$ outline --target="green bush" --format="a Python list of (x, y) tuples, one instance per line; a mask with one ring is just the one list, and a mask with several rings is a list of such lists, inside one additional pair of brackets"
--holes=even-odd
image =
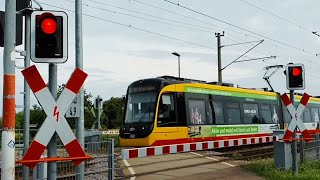
[(119, 145), (119, 135), (117, 134), (107, 135), (105, 134), (101, 136), (101, 141), (105, 141), (111, 138), (114, 139), (115, 147), (118, 147)]

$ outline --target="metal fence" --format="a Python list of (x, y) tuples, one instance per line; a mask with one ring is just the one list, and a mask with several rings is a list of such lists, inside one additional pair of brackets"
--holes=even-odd
[[(114, 153), (115, 139), (104, 139), (100, 142), (100, 136), (97, 138), (93, 138), (98, 141), (90, 141), (90, 138), (86, 140), (85, 146), (85, 150), (86, 154), (94, 158), (84, 162), (84, 179), (114, 179), (117, 168), (115, 168), (115, 158)], [(57, 162), (57, 179), (69, 180), (70, 179), (76, 179), (77, 174), (76, 169), (72, 161), (63, 161), (61, 162)], [(36, 179), (38, 180), (47, 179), (47, 163), (38, 163), (34, 169), (29, 171), (29, 179)], [(21, 160), (23, 156), (23, 141), (22, 130), (16, 130), (16, 159)], [(60, 140), (58, 138), (57, 149), (57, 156), (62, 157), (67, 157), (69, 156)], [(16, 164), (16, 170), (15, 179), (23, 179), (22, 165)], [(31, 139), (37, 133), (32, 131), (31, 130), (30, 135)]]
[(307, 143), (303, 140), (300, 141), (299, 146), (300, 158), (300, 162), (303, 163), (306, 161), (309, 161), (320, 160), (320, 134), (317, 134), (312, 136), (314, 138), (316, 138), (312, 141)]

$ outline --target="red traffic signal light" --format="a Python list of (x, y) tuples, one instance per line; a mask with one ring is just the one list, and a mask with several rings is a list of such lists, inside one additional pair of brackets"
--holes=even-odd
[(292, 69), (292, 74), (293, 76), (297, 76), (301, 75), (301, 68), (295, 67)]
[(67, 16), (64, 12), (52, 11), (34, 11), (31, 15), (31, 58), (34, 62), (55, 63), (63, 63), (67, 60), (68, 56), (67, 45), (68, 47), (67, 40), (68, 36), (67, 35)]
[(57, 23), (55, 19), (50, 17), (51, 18), (46, 18), (43, 20), (42, 20), (41, 24), (41, 28), (44, 33), (47, 34), (52, 34), (56, 32), (57, 30)]
[(305, 76), (304, 72), (304, 68), (303, 64), (288, 64), (286, 69), (287, 83), (287, 89), (292, 90), (298, 90), (305, 89), (305, 79), (304, 81)]

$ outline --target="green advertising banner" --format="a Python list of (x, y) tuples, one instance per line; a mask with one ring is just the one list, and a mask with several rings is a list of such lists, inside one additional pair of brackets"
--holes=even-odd
[(194, 93), (207, 94), (211, 94), (225, 96), (241, 97), (248, 98), (261, 99), (272, 100), (276, 100), (276, 96), (267, 95), (255, 94), (246, 93), (238, 92), (225, 91), (219, 90), (207, 89), (192, 87), (185, 87), (185, 91), (188, 92)]
[(189, 127), (189, 137), (212, 137), (230, 135), (248, 134), (265, 133), (270, 133), (272, 132), (270, 126), (270, 125), (242, 125), (235, 126), (237, 125), (232, 126), (232, 125), (225, 126), (221, 125), (223, 126), (193, 126)]
[(254, 133), (258, 133), (259, 131), (259, 130), (258, 126), (230, 126), (228, 127), (211, 127), (211, 135), (216, 135), (233, 134), (237, 134)]

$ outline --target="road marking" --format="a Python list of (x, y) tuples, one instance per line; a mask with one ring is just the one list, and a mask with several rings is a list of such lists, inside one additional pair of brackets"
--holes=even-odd
[(130, 167), (130, 165), (127, 160), (123, 160), (123, 161), (127, 167)]
[(132, 167), (128, 167), (129, 172), (130, 170), (131, 175), (135, 175), (136, 174)]
[[(136, 174), (132, 167), (130, 167), (130, 165), (127, 160), (123, 160), (124, 164), (127, 166), (129, 171), (131, 175), (135, 175)], [(135, 177), (131, 177), (130, 180), (135, 180), (136, 177), (134, 176)]]
[[(236, 167), (236, 166), (226, 162), (220, 162), (223, 164), (227, 165), (231, 167)], [(193, 152), (189, 152), (195, 155), (203, 157), (204, 155)], [(207, 159), (211, 159), (212, 160), (217, 161), (219, 160), (211, 157), (205, 156)]]
[(233, 167), (237, 167), (234, 165), (230, 164), (226, 162), (222, 162), (223, 164)]
[(193, 152), (189, 152), (192, 154), (194, 154), (198, 156), (202, 156), (200, 157), (204, 156), (204, 155)]
[(205, 157), (208, 159), (215, 160), (213, 161), (217, 161), (219, 160), (211, 157)]

